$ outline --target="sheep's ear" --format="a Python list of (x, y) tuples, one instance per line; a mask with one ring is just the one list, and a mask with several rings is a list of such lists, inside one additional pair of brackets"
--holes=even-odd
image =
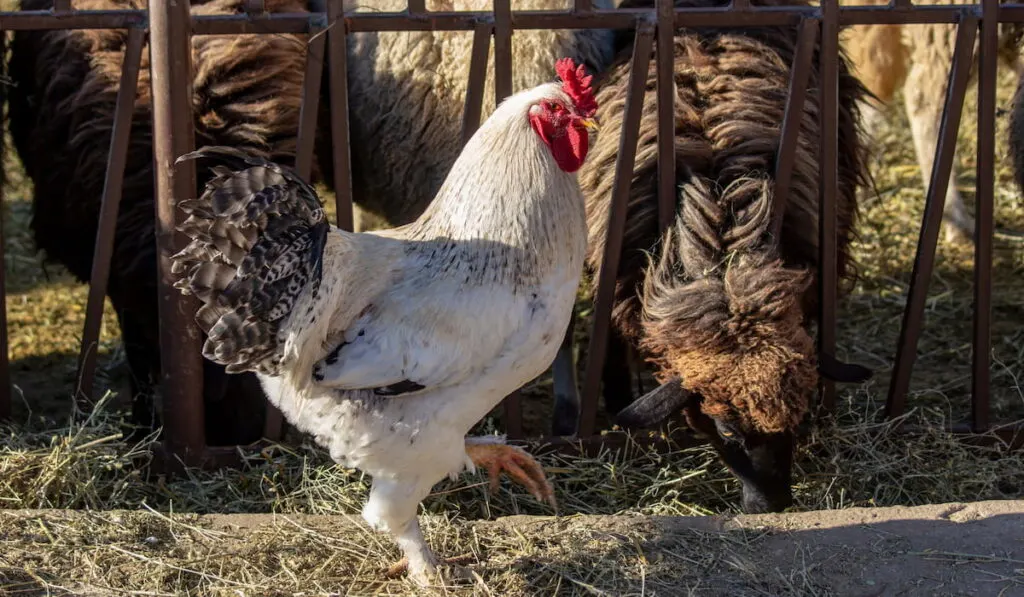
[(862, 383), (873, 377), (873, 372), (869, 369), (860, 365), (841, 362), (832, 355), (820, 354), (818, 360), (818, 370), (820, 375), (835, 382), (844, 383)]
[(662, 423), (681, 410), (691, 398), (692, 394), (682, 386), (682, 380), (678, 377), (673, 377), (660, 386), (636, 400), (615, 416), (615, 423), (626, 429), (632, 429), (646, 427), (652, 427)]

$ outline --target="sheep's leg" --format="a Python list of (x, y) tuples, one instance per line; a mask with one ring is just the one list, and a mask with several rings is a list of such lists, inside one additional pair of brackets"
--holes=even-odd
[(118, 311), (118, 318), (121, 329), (125, 353), (128, 363), (131, 393), (131, 415), (130, 422), (133, 428), (127, 435), (131, 441), (140, 441), (159, 425), (159, 417), (155, 409), (154, 394), (156, 387), (153, 382), (152, 374), (153, 364), (159, 362), (159, 355), (150, 345), (140, 323), (124, 311)]
[(504, 445), (502, 438), (496, 436), (466, 438), (465, 445), (466, 454), (476, 467), (486, 469), (490, 479), (490, 491), (497, 490), (501, 472), (504, 472), (528, 489), (537, 500), (546, 502), (557, 510), (557, 505), (552, 486), (546, 477), (540, 464), (523, 449), (513, 446)]
[(607, 412), (613, 416), (633, 402), (632, 383), (632, 374), (630, 364), (629, 346), (616, 331), (612, 330), (609, 335), (605, 363), (602, 373), (604, 399)]
[(558, 436), (568, 436), (576, 433), (580, 411), (580, 399), (578, 389), (574, 343), (575, 311), (573, 311), (561, 345), (553, 363), (552, 368), (555, 401), (552, 425), (552, 434)]
[[(939, 61), (942, 53), (937, 39), (926, 48), (918, 50), (904, 89), (906, 109), (910, 124), (921, 174), (926, 190), (930, 183), (935, 153), (937, 145), (947, 83), (945, 69), (935, 68), (940, 64), (949, 64), (948, 60)], [(974, 219), (968, 212), (961, 196), (956, 187), (956, 169), (954, 165), (950, 172), (943, 213), (946, 240), (951, 241), (961, 240), (971, 242), (974, 237)]]
[(872, 147), (876, 140), (883, 124), (889, 107), (876, 101), (863, 101), (859, 105), (862, 127), (864, 132), (868, 137)]
[(228, 374), (223, 366), (203, 359), (203, 391), (207, 444), (215, 446), (245, 445), (259, 440), (263, 434), (266, 416), (266, 406), (259, 382), (253, 373)]

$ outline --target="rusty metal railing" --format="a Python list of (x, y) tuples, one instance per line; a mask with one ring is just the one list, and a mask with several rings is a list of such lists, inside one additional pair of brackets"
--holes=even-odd
[[(977, 199), (971, 432), (990, 430), (990, 373), (996, 62), (997, 23), (1024, 23), (1024, 5), (985, 0), (975, 5), (914, 5), (908, 0), (895, 0), (887, 6), (839, 6), (838, 0), (822, 0), (820, 6), (755, 7), (745, 0), (714, 8), (676, 8), (670, 0), (658, 0), (651, 9), (597, 10), (589, 0), (574, 0), (571, 10), (558, 12), (512, 12), (510, 0), (495, 0), (493, 12), (428, 12), (424, 0), (411, 0), (403, 13), (342, 13), (341, 0), (328, 0), (326, 13), (267, 13), (264, 0), (247, 0), (239, 14), (192, 16), (186, 3), (151, 1), (150, 10), (77, 11), (68, 0), (56, 0), (53, 11), (0, 12), (0, 30), (127, 29), (129, 33), (115, 115), (79, 365), (80, 394), (90, 396), (96, 363), (95, 355), (112, 246), (142, 49), (148, 31), (151, 47), (161, 293), (160, 306), (166, 452), (189, 463), (219, 463), (233, 448), (207, 448), (203, 431), (202, 374), (193, 301), (173, 290), (168, 258), (182, 244), (174, 231), (177, 201), (195, 193), (195, 171), (190, 161), (174, 167), (174, 158), (192, 149), (190, 35), (306, 33), (310, 36), (295, 163), (300, 176), (310, 176), (317, 119), (323, 59), (329, 63), (330, 134), (339, 227), (352, 229), (352, 184), (349, 140), (346, 37), (353, 31), (461, 30), (474, 32), (462, 126), (463, 142), (480, 126), (489, 48), (493, 37), (495, 64), (495, 94), (498, 102), (512, 92), (511, 36), (516, 29), (632, 29), (636, 31), (603, 266), (599, 274), (582, 393), (579, 438), (616, 441), (595, 436), (598, 397), (609, 334), (614, 281), (623, 242), (626, 207), (637, 146), (646, 75), (653, 48), (657, 48), (659, 222), (663, 230), (675, 216), (675, 197), (672, 48), (675, 28), (798, 25), (797, 50), (792, 62), (788, 104), (779, 134), (774, 231), (780, 230), (815, 52), (819, 61), (821, 194), (818, 351), (832, 357), (836, 348), (837, 276), (836, 217), (839, 29), (846, 25), (889, 24), (954, 24), (958, 29), (941, 128), (886, 407), (889, 417), (903, 414), (920, 336), (944, 199), (973, 58), (973, 48), (980, 28)], [(0, 330), (0, 417), (9, 415), (11, 399), (5, 325)], [(518, 391), (505, 400), (505, 427), (512, 438), (522, 438), (522, 411)], [(266, 427), (267, 437), (280, 437), (284, 424), (279, 412), (271, 408)], [(835, 407), (835, 387), (823, 382), (822, 397), (826, 410)], [(1003, 428), (1005, 437), (1022, 440), (1016, 429)], [(969, 431), (954, 425), (953, 432)]]

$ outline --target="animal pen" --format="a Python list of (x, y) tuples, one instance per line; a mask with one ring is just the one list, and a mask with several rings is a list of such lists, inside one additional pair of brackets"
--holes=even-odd
[[(512, 33), (517, 29), (635, 29), (632, 63), (603, 267), (596, 281), (593, 327), (589, 338), (577, 438), (543, 438), (551, 445), (599, 445), (616, 437), (598, 433), (597, 416), (601, 377), (609, 337), (613, 293), (624, 234), (627, 202), (636, 153), (645, 83), (653, 51), (657, 47), (659, 219), (663, 230), (674, 217), (676, 200), (673, 107), (673, 35), (676, 27), (798, 26), (799, 34), (775, 164), (775, 231), (780, 229), (796, 153), (801, 116), (815, 59), (820, 65), (820, 244), (818, 354), (835, 357), (837, 327), (836, 204), (838, 145), (838, 62), (841, 26), (876, 24), (955, 24), (957, 31), (940, 130), (886, 404), (886, 416), (897, 417), (905, 412), (911, 377), (924, 322), (928, 285), (933, 272), (944, 201), (977, 42), (978, 47), (977, 190), (970, 425), (953, 425), (951, 432), (968, 435), (988, 432), (1015, 446), (1024, 444), (1020, 426), (995, 424), (990, 417), (990, 377), (997, 46), (998, 23), (1024, 23), (1024, 6), (985, 0), (979, 5), (915, 5), (909, 0), (895, 0), (888, 6), (839, 6), (838, 0), (822, 0), (819, 6), (754, 7), (749, 0), (734, 0), (728, 7), (676, 8), (671, 0), (659, 0), (655, 9), (595, 10), (589, 0), (575, 0), (571, 10), (563, 12), (512, 12), (510, 0), (494, 0), (494, 12), (429, 12), (424, 0), (410, 0), (405, 13), (343, 13), (341, 0), (328, 0), (325, 13), (269, 14), (262, 0), (247, 0), (244, 14), (191, 16), (188, 1), (151, 0), (149, 10), (73, 11), (70, 0), (55, 0), (53, 10), (0, 12), (0, 30), (123, 29), (129, 30), (118, 94), (78, 366), (78, 399), (91, 400), (102, 315), (142, 54), (147, 35), (150, 43), (153, 97), (153, 135), (157, 198), (157, 238), (160, 260), (160, 300), (164, 454), (191, 465), (216, 466), (232, 462), (237, 452), (234, 447), (208, 447), (204, 436), (200, 334), (193, 321), (195, 301), (174, 290), (169, 258), (182, 246), (175, 230), (177, 200), (196, 196), (196, 174), (192, 161), (175, 165), (176, 158), (195, 149), (191, 109), (190, 36), (218, 34), (309, 34), (296, 159), (297, 172), (308, 179), (312, 170), (321, 84), (330, 85), (330, 132), (338, 227), (353, 229), (346, 65), (346, 36), (353, 32), (446, 30), (473, 32), (472, 58), (462, 121), (463, 143), (480, 124), (490, 43), (494, 44), (495, 96), (499, 101), (512, 93)], [(0, 420), (11, 413), (11, 389), (5, 304), (0, 316)], [(519, 393), (505, 398), (505, 429), (511, 439), (524, 439)], [(283, 434), (283, 418), (270, 406), (265, 436), (274, 440)], [(833, 409), (837, 398), (834, 383), (823, 379), (820, 393), (824, 410)], [(329, 64), (329, 81), (322, 82), (323, 60)]]

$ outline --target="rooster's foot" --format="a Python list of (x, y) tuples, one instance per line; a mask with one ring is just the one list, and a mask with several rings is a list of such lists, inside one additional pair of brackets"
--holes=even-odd
[(557, 511), (557, 505), (552, 487), (539, 463), (530, 455), (519, 447), (501, 444), (479, 443), (466, 441), (466, 452), (476, 467), (486, 469), (490, 478), (490, 491), (497, 491), (501, 472), (503, 471), (524, 486), (539, 501), (546, 502)]
[(408, 578), (421, 587), (446, 585), (473, 579), (473, 575), (463, 564), (468, 563), (474, 559), (470, 553), (462, 556), (444, 559), (440, 565), (435, 568), (420, 570), (410, 570), (408, 557), (404, 557), (386, 570), (385, 577), (390, 579), (397, 578), (404, 573), (408, 573)]

